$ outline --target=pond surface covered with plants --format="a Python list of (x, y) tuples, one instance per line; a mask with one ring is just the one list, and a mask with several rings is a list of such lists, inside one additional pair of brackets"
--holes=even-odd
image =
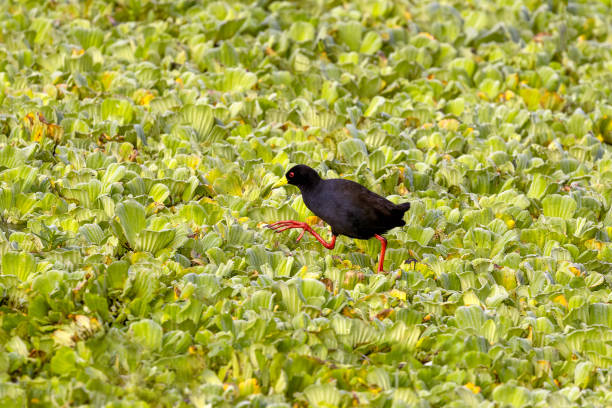
[[(599, 407), (612, 406), (612, 8), (610, 1), (423, 1), (359, 0), (249, 1), (131, 0), (47, 1), (11, 0), (0, 3), (0, 406), (201, 407)], [(389, 231), (385, 274), (374, 273), (380, 242), (340, 238), (331, 252), (307, 235), (297, 244), (298, 230), (275, 234), (264, 225), (286, 219), (306, 221), (327, 238), (327, 226), (306, 208), (296, 187), (272, 188), (293, 164), (310, 164), (324, 177), (352, 179), (395, 202), (412, 202), (403, 227)]]

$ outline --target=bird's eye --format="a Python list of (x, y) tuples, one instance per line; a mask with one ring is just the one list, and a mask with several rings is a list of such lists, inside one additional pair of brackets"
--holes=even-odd
[(289, 178), (293, 178), (294, 176), (294, 172), (289, 172), (288, 175)]

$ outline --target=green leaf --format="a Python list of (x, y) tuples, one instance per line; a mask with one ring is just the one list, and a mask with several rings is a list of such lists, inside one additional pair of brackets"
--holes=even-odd
[(303, 42), (312, 41), (315, 36), (315, 30), (312, 24), (303, 21), (299, 21), (292, 24), (289, 30), (289, 35), (291, 39), (297, 42)]
[(29, 280), (35, 273), (37, 264), (36, 260), (32, 254), (24, 252), (8, 252), (3, 255), (1, 263), (2, 267), (2, 274), (7, 275), (15, 275), (20, 281), (25, 282)]
[(280, 284), (279, 286), (283, 302), (288, 312), (292, 315), (296, 315), (301, 309), (304, 302), (302, 298), (299, 293), (297, 286), (294, 284)]
[(136, 343), (148, 350), (153, 351), (159, 350), (162, 345), (162, 337), (163, 333), (162, 328), (159, 324), (149, 319), (143, 319), (139, 321), (131, 323), (129, 327), (130, 332), (133, 339)]
[(121, 261), (116, 261), (112, 263), (107, 267), (106, 274), (106, 283), (110, 289), (123, 289), (128, 276), (129, 263), (123, 260)]
[(88, 242), (94, 245), (98, 245), (99, 246), (103, 244), (107, 236), (102, 229), (98, 224), (85, 224), (79, 228), (79, 234), (83, 236)]
[(104, 38), (104, 32), (96, 28), (93, 29), (78, 27), (73, 31), (73, 34), (76, 38), (83, 49), (87, 49), (93, 47), (99, 47), (103, 44)]
[(609, 328), (612, 328), (612, 305), (607, 303), (594, 303), (589, 306), (589, 324), (602, 325)]
[(552, 183), (550, 178), (540, 174), (535, 174), (527, 192), (527, 197), (532, 198), (541, 199), (546, 193)]
[(577, 364), (574, 373), (574, 380), (575, 384), (582, 388), (587, 388), (593, 377), (595, 373), (595, 366), (593, 363), (586, 361), (585, 363), (584, 361)]
[(77, 357), (75, 351), (68, 347), (62, 347), (58, 350), (57, 350), (51, 359), (50, 366), (52, 373), (62, 376), (63, 375), (70, 375), (74, 373), (77, 369), (76, 363), (77, 361)]
[(381, 49), (383, 41), (380, 35), (374, 31), (370, 31), (364, 37), (360, 47), (360, 52), (366, 54), (371, 55), (377, 52)]
[(521, 88), (520, 91), (520, 95), (524, 101), (527, 106), (528, 110), (535, 110), (539, 108), (540, 101), (541, 97), (541, 93), (538, 89), (528, 88)]
[(181, 111), (179, 117), (180, 122), (188, 125), (192, 127), (196, 133), (199, 141), (210, 143), (214, 141), (218, 138), (213, 126), (215, 120), (212, 109), (206, 105), (185, 105)]
[(545, 197), (542, 201), (543, 212), (545, 216), (562, 218), (565, 219), (570, 219), (574, 214), (577, 208), (577, 203), (572, 197), (568, 196), (562, 196), (557, 194), (553, 194)]
[(113, 120), (122, 125), (124, 125), (132, 122), (134, 111), (132, 106), (128, 100), (122, 99), (116, 99), (108, 98), (103, 101), (101, 105), (101, 116), (103, 120)]
[(147, 229), (140, 232), (134, 248), (140, 251), (146, 251), (155, 254), (160, 250), (167, 247), (171, 243), (174, 238), (176, 233), (175, 230), (170, 230), (154, 231)]
[(25, 155), (20, 149), (15, 147), (11, 145), (9, 145), (0, 149), (0, 167), (15, 168), (19, 166), (24, 163), (25, 159)]
[(496, 387), (493, 391), (492, 395), (494, 400), (500, 403), (504, 404), (508, 404), (514, 407), (523, 407), (531, 403), (532, 399), (531, 392), (527, 388), (510, 384), (503, 384)]
[(254, 73), (247, 72), (242, 69), (236, 68), (229, 68), (223, 73), (217, 89), (224, 92), (243, 92), (252, 88), (257, 82), (257, 77)]
[(105, 320), (110, 320), (111, 316), (109, 312), (107, 299), (97, 294), (91, 293), (89, 292), (84, 294), (84, 301), (88, 308), (93, 312), (97, 313)]
[(145, 210), (143, 206), (134, 200), (129, 200), (118, 204), (115, 210), (116, 214), (119, 219), (120, 225), (128, 241), (133, 248), (135, 248), (137, 244), (137, 238), (141, 231), (143, 231), (146, 227), (146, 223)]
[(352, 22), (342, 23), (338, 25), (338, 31), (340, 43), (344, 44), (348, 46), (350, 50), (354, 51), (358, 51), (360, 48), (362, 40), (362, 26), (359, 22), (351, 21)]
[(337, 389), (337, 388), (330, 384), (314, 384), (309, 386), (304, 390), (304, 394), (308, 402), (315, 407), (336, 406), (340, 403), (341, 397), (341, 393)]
[(479, 332), (486, 320), (483, 310), (478, 306), (462, 306), (457, 309), (455, 315), (458, 327), (463, 328), (470, 328), (476, 330), (476, 332)]
[(582, 110), (578, 109), (571, 116), (567, 124), (567, 128), (569, 133), (574, 135), (579, 138), (583, 136), (592, 129), (592, 123), (590, 119)]
[(150, 192), (149, 190), (149, 194), (154, 201), (160, 203), (164, 203), (164, 202), (168, 197), (170, 194), (170, 190), (165, 184), (159, 183), (152, 186)]

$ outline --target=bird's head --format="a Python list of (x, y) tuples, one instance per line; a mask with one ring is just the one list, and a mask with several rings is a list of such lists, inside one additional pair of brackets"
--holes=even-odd
[(296, 186), (301, 189), (311, 187), (317, 184), (321, 179), (317, 172), (309, 166), (300, 164), (293, 167), (285, 174), (288, 183)]

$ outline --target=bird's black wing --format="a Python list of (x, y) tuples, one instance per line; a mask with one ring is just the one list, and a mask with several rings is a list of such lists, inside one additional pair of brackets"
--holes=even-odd
[(341, 179), (331, 179), (327, 185), (325, 190), (331, 198), (335, 212), (338, 216), (336, 220), (326, 221), (341, 234), (356, 238), (368, 238), (376, 234), (381, 234), (394, 227), (404, 225), (402, 218), (404, 211), (399, 211), (394, 204), (385, 198), (369, 190), (363, 186), (353, 181)]

